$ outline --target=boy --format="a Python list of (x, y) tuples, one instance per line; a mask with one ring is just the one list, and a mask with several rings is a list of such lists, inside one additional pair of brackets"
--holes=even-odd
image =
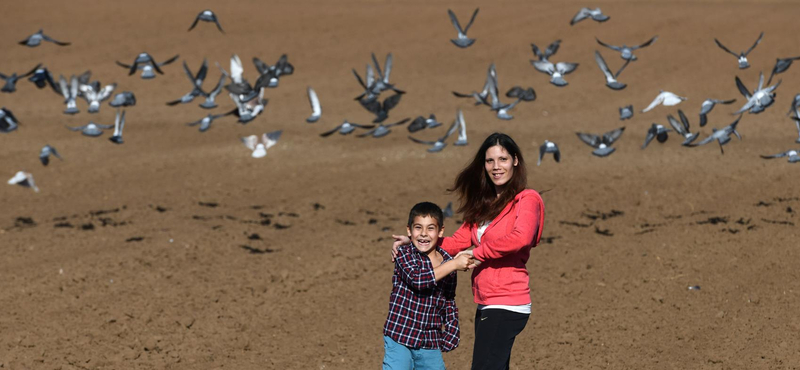
[(443, 235), (443, 212), (437, 205), (429, 202), (415, 204), (410, 213), (407, 226), (408, 235), (412, 244), (399, 247), (396, 258), (389, 312), (384, 328), (385, 357), (383, 363), (383, 370), (406, 370), (445, 369), (441, 352), (447, 352), (457, 347), (459, 343), (459, 334), (458, 312), (455, 302), (455, 293), (457, 281), (455, 270), (465, 270), (471, 261), (469, 255), (461, 254), (454, 258), (437, 246), (439, 240)]

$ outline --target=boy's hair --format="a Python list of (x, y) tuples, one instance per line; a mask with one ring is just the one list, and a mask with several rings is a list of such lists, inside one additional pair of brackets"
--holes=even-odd
[(415, 218), (419, 216), (422, 217), (428, 216), (436, 220), (439, 228), (443, 228), (443, 218), (444, 220), (443, 212), (439, 206), (433, 203), (429, 202), (422, 202), (413, 206), (410, 212), (407, 225), (410, 229), (413, 223)]

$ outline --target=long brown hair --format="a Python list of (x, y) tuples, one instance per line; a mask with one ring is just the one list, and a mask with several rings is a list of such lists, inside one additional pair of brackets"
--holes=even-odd
[[(522, 154), (518, 146), (511, 137), (502, 133), (492, 133), (482, 144), (471, 163), (466, 166), (457, 176), (452, 189), (448, 189), (448, 192), (456, 192), (461, 203), (458, 212), (463, 214), (466, 224), (477, 224), (494, 219), (517, 194), (527, 187), (527, 176), (525, 164)], [(514, 169), (512, 177), (507, 184), (506, 189), (498, 197), (494, 185), (485, 169), (485, 156), (489, 148), (498, 144), (507, 151), (513, 160), (517, 160), (518, 164)]]

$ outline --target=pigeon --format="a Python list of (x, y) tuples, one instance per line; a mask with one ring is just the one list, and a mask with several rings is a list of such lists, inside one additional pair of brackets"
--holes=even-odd
[(710, 99), (706, 99), (701, 106), (701, 110), (699, 115), (700, 119), (700, 124), (699, 122), (700, 127), (704, 127), (707, 123), (707, 114), (714, 108), (716, 104), (726, 104), (724, 105), (732, 104), (737, 99), (724, 100)]
[(220, 32), (225, 33), (220, 24), (216, 16), (213, 11), (206, 9), (208, 10), (204, 10), (197, 15), (194, 21), (190, 27), (187, 32), (192, 30), (197, 25), (198, 21), (211, 22), (215, 23)]
[(355, 71), (353, 71), (360, 83), (367, 90), (363, 94), (356, 98), (356, 100), (364, 100), (371, 101), (377, 99), (377, 95), (384, 91), (391, 90), (398, 94), (403, 94), (406, 92), (396, 88), (393, 84), (389, 83), (390, 76), (393, 66), (393, 57), (391, 53), (387, 54), (383, 70), (381, 68), (374, 53), (372, 53), (371, 57), (377, 76), (374, 76), (374, 72), (368, 64), (367, 68), (366, 83), (362, 81)]
[(609, 155), (616, 150), (611, 145), (620, 138), (626, 127), (621, 127), (605, 133), (601, 136), (594, 134), (580, 133), (576, 133), (580, 140), (581, 140), (588, 145), (593, 147), (596, 149), (591, 153), (599, 157), (604, 157)]
[(514, 86), (506, 93), (506, 97), (513, 98), (517, 98), (524, 101), (533, 101), (536, 99), (536, 95), (535, 91), (531, 86), (526, 89), (521, 88), (523, 87), (518, 86)]
[(61, 42), (54, 39), (48, 36), (43, 33), (43, 29), (40, 29), (39, 31), (25, 39), (26, 40), (19, 41), (19, 45), (24, 45), (30, 47), (34, 47), (39, 46), (42, 41), (46, 41), (54, 43), (60, 46), (66, 46), (71, 44), (68, 42)]
[(733, 114), (737, 115), (749, 110), (749, 114), (757, 114), (763, 111), (774, 103), (774, 99), (776, 95), (774, 91), (781, 84), (781, 79), (774, 85), (766, 87), (763, 86), (764, 80), (763, 73), (760, 73), (758, 88), (751, 94), (744, 84), (741, 81), (738, 76), (735, 77), (736, 85), (740, 92), (747, 100), (746, 104)]
[(448, 203), (444, 210), (443, 209), (443, 214), (444, 218), (452, 218), (454, 215), (452, 207), (452, 202), (448, 202)]
[(457, 38), (455, 39), (451, 39), (451, 42), (455, 45), (460, 48), (466, 48), (472, 45), (475, 41), (475, 39), (469, 38), (467, 37), (467, 33), (469, 29), (473, 23), (478, 13), (479, 9), (480, 8), (476, 8), (469, 22), (464, 29), (462, 28), (456, 16), (452, 10), (448, 9), (448, 13), (452, 23), (458, 33)]
[(226, 71), (217, 63), (217, 66), (224, 75), (230, 78), (232, 82), (224, 87), (232, 94), (240, 95), (240, 100), (247, 101), (255, 97), (258, 91), (253, 88), (247, 80), (243, 78), (243, 66), (239, 56), (235, 54), (231, 56), (230, 65), (230, 74)]
[(687, 98), (679, 96), (671, 92), (660, 90), (660, 93), (656, 97), (641, 113), (647, 112), (657, 106), (662, 104), (665, 106), (674, 106), (687, 99)]
[(251, 157), (256, 158), (261, 158), (267, 156), (267, 150), (276, 144), (282, 134), (282, 130), (279, 130), (268, 133), (262, 134), (261, 138), (261, 142), (259, 142), (259, 137), (255, 135), (251, 135), (247, 137), (241, 138), (241, 140), (246, 147), (252, 151)]
[(606, 86), (614, 90), (620, 90), (624, 89), (627, 85), (623, 83), (618, 82), (616, 79), (619, 75), (625, 68), (630, 62), (630, 60), (626, 60), (626, 61), (618, 71), (614, 74), (611, 73), (605, 61), (599, 51), (595, 51), (595, 60), (603, 73), (604, 73), (606, 80)]
[(364, 125), (348, 122), (346, 119), (344, 122), (337, 126), (333, 129), (320, 134), (320, 136), (325, 137), (329, 136), (334, 133), (338, 132), (342, 135), (346, 135), (351, 133), (357, 128), (367, 129), (371, 129), (375, 127), (375, 125)]
[(668, 115), (667, 118), (670, 125), (674, 130), (677, 133), (683, 136), (684, 138), (683, 146), (688, 146), (697, 139), (699, 133), (691, 133), (690, 128), (690, 124), (686, 115), (679, 108), (678, 112), (680, 119), (679, 123), (672, 115)]
[(492, 85), (492, 81), (495, 79), (496, 73), (495, 65), (491, 64), (489, 68), (488, 68), (486, 80), (483, 88), (480, 93), (473, 91), (472, 93), (466, 94), (461, 93), (454, 91), (451, 92), (457, 97), (468, 98), (475, 98), (475, 105), (483, 104), (485, 99), (489, 96), (489, 90)]
[(374, 93), (371, 88), (374, 84), (375, 78), (373, 69), (371, 65), (367, 63), (365, 76), (367, 81), (365, 82), (354, 68), (352, 71), (358, 82), (364, 90), (364, 92), (356, 97), (355, 100), (367, 101), (371, 101), (377, 99), (378, 93)]
[(658, 36), (654, 36), (649, 40), (640, 45), (632, 46), (628, 46), (623, 44), (622, 46), (616, 46), (607, 44), (596, 38), (596, 41), (602, 46), (621, 52), (621, 58), (625, 60), (636, 61), (637, 57), (633, 53), (633, 51), (650, 45), (657, 40)]
[(81, 95), (89, 104), (88, 113), (98, 113), (101, 103), (109, 98), (116, 87), (116, 82), (101, 88), (99, 82), (96, 83), (83, 85), (79, 85), (79, 88)]
[(767, 85), (770, 85), (773, 77), (778, 74), (785, 72), (791, 65), (794, 60), (800, 59), (800, 56), (796, 57), (784, 58), (778, 58), (774, 67), (768, 80)]
[(466, 126), (462, 110), (459, 109), (456, 116), (456, 121), (458, 133), (458, 136), (456, 140), (453, 144), (455, 146), (464, 146), (468, 145)]
[(151, 79), (155, 77), (153, 70), (163, 75), (160, 67), (171, 63), (178, 59), (179, 55), (177, 55), (163, 62), (157, 63), (150, 54), (144, 52), (139, 54), (131, 65), (129, 65), (116, 61), (117, 64), (129, 70), (129, 75), (133, 75), (137, 69), (142, 69), (141, 79)]
[(409, 126), (407, 126), (408, 131), (412, 133), (424, 129), (431, 129), (442, 125), (442, 123), (438, 122), (434, 114), (430, 114), (428, 119), (422, 116), (416, 117)]
[(238, 107), (233, 111), (238, 118), (238, 122), (244, 124), (248, 123), (257, 117), (264, 109), (268, 102), (267, 98), (263, 100), (264, 88), (261, 88), (256, 96), (247, 100), (243, 100), (241, 95), (236, 95), (230, 92), (229, 95), (236, 105)]
[(796, 150), (788, 150), (788, 151), (781, 153), (780, 153), (773, 155), (761, 155), (761, 158), (768, 159), (788, 157), (788, 161), (789, 163), (793, 163), (800, 162), (800, 155), (798, 155), (798, 151)]
[(55, 148), (49, 145), (45, 145), (41, 150), (39, 156), (41, 163), (46, 167), (49, 163), (49, 157), (52, 155), (56, 157), (61, 160), (63, 160), (63, 159), (59, 154)]
[(57, 93), (60, 95), (61, 93), (58, 86), (55, 82), (53, 78), (51, 73), (45, 68), (41, 68), (36, 69), (32, 75), (28, 79), (28, 81), (33, 82), (37, 87), (37, 88), (41, 89), (48, 85)]
[(431, 153), (435, 152), (439, 152), (447, 145), (444, 141), (458, 129), (458, 122), (454, 121), (451, 125), (447, 131), (444, 136), (441, 137), (435, 141), (425, 141), (417, 139), (411, 136), (408, 136), (411, 141), (421, 144), (429, 145), (431, 147), (426, 150)]
[(0, 79), (5, 80), (5, 84), (0, 90), (1, 91), (7, 93), (11, 93), (16, 91), (16, 83), (19, 79), (30, 76), (36, 72), (42, 64), (38, 64), (38, 65), (28, 72), (18, 76), (16, 72), (9, 76), (1, 73), (0, 74)]
[(391, 131), (390, 127), (397, 126), (404, 124), (410, 120), (410, 118), (407, 118), (400, 121), (393, 123), (387, 125), (381, 124), (362, 134), (357, 135), (357, 137), (363, 137), (372, 136), (378, 138), (388, 135)]
[(198, 106), (204, 109), (212, 109), (217, 107), (217, 104), (215, 103), (215, 99), (219, 94), (224, 86), (224, 83), (227, 77), (225, 74), (222, 74), (217, 84), (214, 89), (210, 92), (205, 94), (205, 101)]
[(788, 117), (792, 112), (794, 112), (796, 117), (800, 117), (800, 93), (796, 94), (791, 104), (790, 110), (786, 113)]
[[(531, 43), (531, 47), (533, 52), (535, 56), (539, 58), (539, 61), (547, 61), (549, 57), (553, 56), (559, 49), (561, 40), (560, 39), (553, 42), (542, 52), (536, 44)], [(531, 59), (531, 63), (535, 62)]]
[(624, 107), (620, 107), (619, 110), (620, 120), (624, 120), (629, 119), (633, 116), (633, 105), (629, 105)]
[(499, 119), (508, 120), (513, 119), (513, 116), (509, 115), (508, 111), (515, 107), (521, 100), (519, 97), (514, 103), (507, 104), (500, 102), (498, 94), (497, 76), (494, 64), (492, 64), (489, 71), (491, 71), (488, 86), (488, 94), (492, 101), (487, 100), (485, 97), (479, 96), (483, 104), (490, 106), (492, 110), (497, 112), (496, 115)]
[(293, 65), (288, 62), (288, 57), (286, 54), (282, 54), (275, 65), (268, 65), (259, 59), (254, 57), (252, 61), (261, 75), (256, 81), (254, 89), (258, 89), (262, 87), (266, 87), (273, 88), (278, 87), (280, 76), (293, 74), (294, 70)]
[(195, 122), (187, 123), (188, 126), (193, 126), (200, 125), (199, 130), (201, 132), (205, 132), (210, 128), (211, 124), (215, 119), (223, 117), (234, 114), (238, 111), (234, 109), (231, 111), (217, 115), (209, 114), (205, 117)]
[(124, 91), (115, 95), (113, 99), (109, 103), (110, 106), (115, 107), (120, 107), (135, 106), (136, 102), (135, 96), (132, 92), (128, 91)]
[(67, 108), (64, 112), (66, 114), (75, 114), (79, 112), (77, 108), (76, 100), (78, 96), (79, 90), (79, 83), (78, 78), (73, 75), (70, 79), (69, 86), (66, 79), (62, 76), (59, 77), (59, 84), (61, 93), (64, 97)]
[(114, 131), (113, 135), (108, 139), (112, 142), (116, 144), (123, 144), (124, 142), (122, 136), (123, 131), (125, 123), (125, 111), (123, 110), (120, 115), (119, 109), (116, 114), (114, 127)]
[(547, 140), (546, 139), (539, 149), (539, 155), (537, 165), (538, 166), (540, 165), (542, 160), (547, 153), (552, 153), (555, 161), (558, 163), (560, 162), (560, 151), (556, 143)]
[(572, 72), (578, 67), (578, 63), (559, 62), (554, 64), (546, 60), (534, 61), (532, 59), (531, 63), (537, 71), (547, 74), (551, 76), (550, 83), (557, 86), (562, 87), (568, 84), (563, 78), (563, 76)]
[(184, 70), (192, 83), (193, 88), (191, 91), (180, 98), (166, 103), (167, 105), (172, 106), (179, 104), (184, 104), (192, 102), (195, 97), (208, 95), (202, 90), (202, 86), (207, 74), (207, 61), (205, 58), (197, 74), (193, 74), (189, 68), (185, 60), (183, 63)]
[(724, 154), (723, 145), (727, 144), (731, 139), (730, 135), (732, 134), (736, 135), (741, 141), (741, 135), (736, 131), (736, 127), (742, 116), (741, 114), (734, 122), (727, 126), (719, 130), (713, 128), (713, 133), (707, 137), (696, 144), (688, 145), (693, 147), (703, 145), (715, 140), (718, 141), (720, 148), (722, 154)]
[(17, 129), (19, 122), (16, 118), (11, 111), (4, 107), (0, 108), (0, 132), (4, 133), (8, 133)]
[(668, 138), (668, 132), (673, 131), (659, 124), (653, 123), (647, 132), (644, 144), (642, 145), (642, 149), (645, 149), (652, 140), (656, 138), (659, 143), (664, 143)]
[(86, 125), (75, 127), (71, 127), (67, 126), (70, 130), (75, 131), (81, 131), (82, 135), (93, 137), (101, 136), (103, 133), (102, 129), (109, 129), (115, 126), (113, 125), (108, 125), (98, 124), (91, 122)]
[(714, 40), (719, 47), (725, 51), (737, 57), (738, 59), (739, 69), (745, 69), (751, 66), (750, 65), (747, 59), (747, 55), (759, 44), (763, 37), (764, 33), (762, 31), (760, 35), (755, 42), (746, 52), (742, 52), (738, 54), (738, 55), (730, 50), (720, 43), (720, 41), (715, 38)]
[(359, 101), (364, 108), (375, 115), (377, 116), (373, 121), (373, 123), (378, 123), (382, 122), (388, 118), (388, 112), (392, 109), (397, 106), (402, 96), (402, 94), (395, 93), (395, 94), (388, 97), (382, 103), (376, 100), (369, 102)]
[(40, 192), (34, 181), (33, 176), (29, 173), (22, 171), (18, 171), (12, 178), (8, 180), (8, 185), (20, 185), (20, 186), (32, 188), (36, 192)]
[(309, 101), (311, 105), (312, 111), (312, 115), (307, 118), (305, 122), (311, 123), (315, 123), (320, 119), (322, 112), (320, 103), (317, 95), (315, 91), (310, 87), (308, 87), (307, 90)]
[(580, 9), (578, 13), (574, 16), (570, 22), (571, 26), (578, 22), (579, 22), (587, 18), (590, 18), (598, 22), (603, 22), (607, 21), (610, 17), (606, 15), (604, 15), (599, 7), (592, 10), (586, 7)]
[[(800, 143), (800, 118), (796, 117), (798, 116), (795, 116), (791, 117), (795, 122), (797, 130), (798, 130), (798, 137), (795, 142), (796, 143)], [(3, 123), (1, 122), (0, 122), (1, 125)]]

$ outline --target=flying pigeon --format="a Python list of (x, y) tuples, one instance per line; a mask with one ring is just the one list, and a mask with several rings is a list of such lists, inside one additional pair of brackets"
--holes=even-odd
[(123, 144), (124, 142), (122, 136), (123, 131), (125, 123), (125, 111), (123, 110), (120, 115), (119, 109), (116, 114), (114, 127), (114, 131), (113, 135), (108, 139), (112, 142), (116, 144)]
[(755, 42), (747, 51), (739, 53), (738, 55), (730, 50), (720, 43), (720, 41), (715, 38), (714, 40), (719, 47), (725, 51), (733, 55), (738, 58), (739, 68), (744, 69), (748, 68), (750, 65), (747, 59), (747, 55), (759, 44), (763, 37), (764, 33), (762, 31), (760, 35)]
[(38, 65), (28, 72), (18, 76), (16, 72), (10, 75), (7, 75), (0, 73), (0, 79), (5, 80), (5, 84), (0, 90), (1, 91), (6, 93), (10, 93), (16, 91), (16, 83), (19, 79), (30, 76), (36, 72), (42, 64), (38, 64)]
[(539, 149), (539, 155), (537, 165), (538, 166), (540, 165), (542, 160), (547, 153), (552, 153), (555, 161), (558, 163), (560, 162), (560, 151), (556, 143), (547, 140), (546, 139)]
[(647, 112), (657, 106), (662, 104), (665, 106), (674, 106), (687, 99), (687, 98), (679, 96), (673, 93), (661, 90), (660, 92), (656, 97), (641, 113)]
[(620, 90), (624, 89), (627, 85), (623, 83), (618, 82), (616, 79), (619, 75), (625, 68), (630, 62), (630, 60), (626, 60), (626, 61), (622, 66), (616, 73), (617, 74), (612, 74), (608, 67), (608, 66), (599, 51), (595, 51), (595, 60), (603, 73), (604, 73), (606, 81), (606, 86), (614, 90)]
[(411, 141), (421, 144), (429, 145), (431, 147), (426, 150), (431, 153), (435, 152), (439, 152), (447, 145), (444, 141), (458, 129), (458, 122), (454, 121), (451, 125), (447, 131), (444, 136), (441, 137), (435, 141), (425, 141), (417, 139), (411, 136), (408, 136)]
[(18, 171), (12, 178), (8, 180), (8, 185), (20, 185), (20, 186), (32, 188), (36, 192), (40, 192), (34, 181), (33, 176), (29, 173), (22, 171)]
[(194, 21), (190, 27), (187, 32), (192, 30), (197, 25), (198, 21), (211, 22), (215, 23), (220, 32), (225, 33), (220, 24), (216, 16), (213, 11), (206, 9), (208, 10), (204, 10), (197, 15)]
[(653, 123), (647, 132), (644, 144), (642, 145), (642, 149), (645, 149), (652, 140), (656, 138), (659, 143), (664, 143), (668, 138), (668, 132), (673, 131), (659, 124)]
[(596, 149), (591, 153), (599, 157), (604, 157), (609, 155), (616, 150), (611, 145), (620, 138), (626, 127), (621, 127), (605, 133), (601, 136), (594, 134), (580, 133), (576, 133), (580, 140), (581, 140), (588, 145), (593, 147)]
[(570, 22), (571, 26), (578, 22), (579, 22), (587, 18), (590, 18), (598, 22), (603, 22), (607, 21), (610, 17), (606, 15), (604, 15), (599, 7), (594, 9), (589, 8), (585, 7), (580, 9), (578, 13), (574, 16)]
[(377, 100), (374, 100), (370, 102), (359, 101), (362, 106), (368, 111), (374, 114), (376, 117), (373, 121), (373, 123), (378, 123), (382, 122), (388, 118), (388, 112), (392, 109), (397, 106), (403, 94), (394, 93), (396, 94), (390, 96), (385, 99), (382, 103)]
[(11, 111), (4, 107), (0, 108), (0, 132), (4, 133), (8, 133), (17, 129), (19, 122), (16, 118)]
[(766, 159), (779, 158), (788, 157), (788, 161), (789, 163), (793, 163), (800, 162), (800, 155), (798, 155), (798, 151), (796, 150), (788, 150), (788, 151), (781, 153), (780, 153), (773, 155), (761, 155), (762, 158)]
[(741, 114), (734, 122), (727, 126), (719, 130), (713, 128), (713, 133), (701, 141), (696, 144), (689, 145), (693, 147), (703, 145), (715, 140), (718, 141), (720, 148), (722, 154), (724, 154), (723, 146), (732, 140), (730, 136), (732, 134), (736, 135), (739, 140), (741, 140), (740, 134), (736, 131), (736, 127), (742, 116)]
[(49, 145), (45, 145), (41, 150), (39, 156), (41, 163), (46, 167), (49, 163), (49, 157), (52, 155), (56, 157), (61, 160), (63, 160), (63, 159), (59, 154), (55, 148)]
[(675, 131), (677, 133), (684, 137), (684, 142), (681, 144), (684, 146), (688, 146), (698, 137), (699, 133), (691, 133), (690, 128), (690, 124), (686, 115), (679, 108), (678, 112), (680, 119), (679, 123), (672, 115), (668, 115), (667, 118), (670, 125)]
[(308, 87), (307, 90), (309, 100), (312, 110), (312, 115), (307, 118), (305, 122), (311, 123), (315, 123), (320, 119), (322, 112), (320, 103), (317, 95), (315, 91), (310, 87)]
[(137, 69), (142, 69), (141, 79), (151, 79), (155, 77), (153, 70), (163, 75), (160, 67), (171, 63), (178, 59), (179, 55), (177, 55), (163, 62), (156, 62), (150, 54), (144, 52), (139, 54), (131, 65), (129, 65), (116, 61), (117, 64), (129, 70), (129, 75), (133, 75)]
[(202, 64), (197, 73), (193, 74), (185, 60), (184, 59), (183, 66), (184, 70), (189, 79), (192, 83), (192, 90), (178, 99), (165, 103), (168, 105), (173, 106), (179, 104), (184, 104), (192, 102), (195, 97), (208, 95), (202, 90), (203, 83), (207, 75), (208, 68), (206, 59), (204, 59)]
[[(797, 130), (798, 130), (798, 137), (795, 142), (798, 143), (800, 143), (800, 118), (796, 117), (798, 116), (795, 116), (791, 117), (795, 122)], [(2, 123), (1, 121), (0, 124)]]
[(293, 65), (288, 62), (288, 57), (286, 54), (282, 54), (275, 65), (268, 65), (259, 59), (254, 57), (253, 62), (260, 74), (259, 78), (256, 81), (254, 88), (258, 89), (262, 87), (266, 87), (273, 88), (278, 87), (280, 77), (284, 75), (291, 75), (294, 71)]
[(98, 124), (91, 122), (86, 125), (74, 127), (66, 127), (72, 131), (81, 131), (82, 134), (86, 136), (95, 137), (99, 136), (103, 134), (103, 129), (109, 129), (115, 126), (109, 125)]
[(736, 85), (740, 92), (747, 100), (746, 104), (736, 112), (732, 114), (736, 115), (748, 111), (752, 114), (757, 114), (763, 111), (774, 103), (774, 99), (776, 95), (773, 91), (781, 84), (781, 79), (774, 85), (767, 87), (763, 87), (764, 79), (763, 73), (760, 73), (758, 88), (751, 94), (746, 87), (737, 76), (735, 77)]
[(452, 10), (448, 9), (448, 13), (452, 23), (458, 33), (457, 38), (455, 39), (451, 39), (452, 43), (460, 48), (466, 48), (472, 45), (475, 41), (475, 39), (469, 38), (467, 37), (467, 33), (469, 29), (473, 23), (478, 13), (479, 9), (480, 8), (476, 8), (469, 22), (464, 29), (462, 28), (456, 16)]
[(65, 46), (71, 44), (68, 42), (61, 42), (51, 38), (43, 33), (43, 29), (40, 29), (39, 31), (25, 39), (26, 40), (19, 41), (19, 45), (24, 45), (30, 47), (35, 47), (39, 45), (43, 41), (52, 42), (60, 46)]
[[(536, 57), (538, 57), (540, 61), (547, 61), (549, 57), (553, 56), (559, 49), (561, 40), (560, 39), (553, 42), (542, 52), (537, 45), (532, 43), (531, 44), (532, 51)], [(531, 63), (535, 62), (531, 59)]]
[(768, 80), (767, 85), (770, 85), (773, 77), (778, 74), (785, 72), (791, 65), (794, 60), (800, 59), (800, 56), (796, 57), (784, 58), (778, 58), (774, 67)]
[(41, 89), (48, 85), (57, 93), (61, 96), (61, 93), (58, 86), (55, 82), (53, 78), (51, 73), (45, 68), (41, 68), (36, 69), (32, 75), (28, 79), (28, 81), (33, 82), (37, 87), (37, 88)]
[(99, 82), (83, 85), (79, 85), (80, 94), (89, 104), (88, 113), (98, 113), (101, 103), (110, 97), (116, 87), (116, 82), (101, 88)]
[(644, 47), (648, 46), (657, 40), (658, 36), (654, 36), (649, 40), (640, 45), (632, 46), (628, 46), (624, 44), (621, 46), (616, 46), (607, 44), (596, 38), (596, 41), (601, 45), (621, 53), (621, 58), (625, 60), (636, 61), (637, 57), (633, 53), (633, 51)]
[(517, 98), (524, 101), (533, 101), (536, 99), (536, 95), (535, 91), (531, 86), (526, 89), (519, 86), (514, 86), (506, 93), (506, 97), (513, 98)]
[(633, 116), (633, 108), (632, 104), (627, 106), (621, 107), (619, 109), (620, 120), (624, 120), (629, 119)]
[(699, 115), (700, 119), (700, 124), (699, 122), (700, 127), (704, 127), (707, 123), (707, 114), (710, 113), (716, 104), (723, 104), (727, 105), (733, 103), (737, 99), (724, 100), (710, 99), (706, 99), (701, 106), (701, 110)]
[(351, 133), (357, 128), (367, 129), (371, 129), (375, 127), (375, 125), (363, 125), (349, 122), (346, 120), (337, 126), (333, 129), (320, 134), (321, 137), (326, 137), (338, 131), (341, 135), (346, 135)]
[(71, 76), (69, 84), (68, 84), (66, 79), (62, 76), (59, 77), (59, 84), (61, 93), (64, 97), (67, 108), (64, 112), (66, 114), (75, 114), (79, 112), (77, 108), (76, 100), (78, 96), (79, 90), (79, 83), (78, 78), (74, 76)]
[(550, 83), (557, 86), (562, 87), (568, 84), (563, 78), (563, 76), (572, 72), (578, 67), (578, 63), (559, 62), (554, 64), (546, 60), (534, 61), (532, 59), (531, 63), (537, 71), (547, 74), (551, 76)]
[(375, 138), (379, 138), (388, 135), (391, 131), (391, 127), (402, 125), (408, 122), (411, 118), (407, 118), (400, 121), (393, 123), (385, 125), (384, 124), (380, 124), (372, 129), (364, 133), (357, 135), (357, 137), (363, 137), (372, 136)]
[(431, 129), (442, 125), (442, 123), (438, 122), (434, 114), (430, 114), (428, 119), (422, 116), (416, 117), (409, 126), (407, 126), (408, 131), (412, 133), (424, 129)]
[(199, 130), (201, 132), (205, 132), (210, 128), (211, 124), (215, 119), (223, 117), (234, 114), (238, 111), (234, 109), (230, 111), (222, 114), (215, 115), (209, 114), (203, 118), (195, 122), (187, 123), (188, 126), (193, 126), (200, 125)]
[(115, 95), (113, 99), (109, 103), (110, 106), (115, 107), (122, 107), (133, 106), (136, 104), (136, 100), (135, 96), (132, 92), (128, 91), (124, 91)]
[(241, 139), (245, 146), (252, 151), (251, 157), (256, 158), (261, 158), (267, 156), (267, 150), (276, 144), (282, 134), (282, 130), (280, 130), (262, 134), (260, 143), (258, 138), (256, 135), (252, 135), (242, 138)]

